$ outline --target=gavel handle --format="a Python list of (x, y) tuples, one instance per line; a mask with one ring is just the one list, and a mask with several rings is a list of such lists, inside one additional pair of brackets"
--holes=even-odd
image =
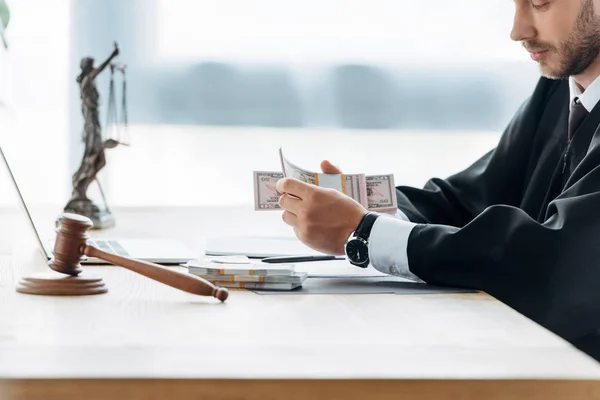
[(86, 245), (83, 253), (89, 257), (95, 257), (125, 268), (167, 285), (192, 294), (215, 297), (224, 302), (228, 296), (228, 292), (226, 288), (218, 287), (204, 279), (194, 275), (181, 273), (172, 269), (156, 264), (144, 261), (119, 256), (103, 251), (92, 245)]

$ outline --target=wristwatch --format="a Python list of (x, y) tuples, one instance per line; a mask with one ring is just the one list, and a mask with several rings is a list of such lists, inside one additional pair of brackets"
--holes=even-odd
[(363, 216), (363, 217), (352, 236), (345, 244), (345, 252), (350, 263), (358, 267), (367, 268), (370, 262), (368, 248), (369, 237), (373, 226), (376, 220), (381, 215), (374, 212), (369, 212)]

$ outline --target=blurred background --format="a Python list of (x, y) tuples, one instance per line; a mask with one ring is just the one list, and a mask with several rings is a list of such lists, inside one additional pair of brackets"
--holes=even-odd
[[(349, 173), (394, 173), (397, 184), (421, 186), (432, 176), (445, 177), (466, 167), (494, 146), (517, 108), (530, 94), (539, 76), (537, 68), (520, 45), (509, 40), (514, 4), (505, 0), (431, 0), (426, 2), (403, 0), (308, 0), (299, 2), (275, 0), (6, 0), (12, 17), (5, 33), (9, 48), (0, 52), (0, 137), (29, 202), (64, 206), (71, 194), (71, 177), (81, 161), (83, 127), (77, 78), (81, 57), (92, 56), (98, 65), (109, 56), (117, 40), (122, 53), (116, 61), (127, 65), (128, 130), (120, 130), (130, 144), (107, 151), (107, 165), (99, 176), (111, 206), (204, 205), (253, 205), (252, 170), (280, 170), (277, 150), (282, 145), (291, 161), (317, 172), (320, 160), (327, 158)], [(101, 96), (101, 124), (106, 125), (110, 71), (105, 71), (96, 82)], [(120, 109), (123, 75), (115, 74), (116, 102)], [(94, 186), (89, 194), (98, 200)]]

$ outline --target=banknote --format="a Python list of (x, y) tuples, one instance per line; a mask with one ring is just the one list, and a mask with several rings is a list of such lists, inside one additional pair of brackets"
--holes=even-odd
[(254, 171), (254, 186), (255, 208), (257, 210), (272, 210), (279, 209), (278, 201), (280, 196), (276, 189), (276, 185), (277, 181), (283, 178), (283, 172)]
[(301, 284), (306, 279), (308, 275), (305, 271), (301, 273), (295, 273), (292, 275), (275, 275), (271, 276), (269, 275), (265, 276), (259, 275), (214, 275), (210, 274), (200, 275), (196, 275), (208, 280), (220, 284), (224, 282), (247, 282), (270, 283), (294, 283)]
[(279, 153), (283, 176), (288, 177), (292, 177), (304, 182), (318, 186), (319, 184), (318, 174), (304, 169), (294, 164), (288, 160), (284, 157), (282, 148), (280, 148)]
[(352, 198), (362, 205), (366, 208), (368, 207), (367, 190), (366, 178), (365, 174), (332, 174), (318, 173), (306, 170), (289, 161), (283, 154), (283, 151), (280, 147), (279, 152), (283, 175), (287, 177), (292, 177), (302, 181), (313, 185), (337, 190)]
[(199, 260), (189, 260), (184, 266), (188, 268), (189, 273), (196, 275), (230, 276), (235, 275), (276, 276), (287, 276), (294, 275), (295, 271), (295, 265), (291, 263), (283, 263), (271, 264), (259, 262), (254, 262), (250, 264), (221, 264), (201, 259)]
[(372, 211), (391, 213), (395, 213), (397, 209), (397, 200), (395, 186), (394, 177), (391, 173), (390, 175), (382, 175), (366, 176), (366, 181), (368, 204), (368, 209)]
[[(395, 193), (395, 185), (393, 175), (375, 175), (371, 176), (365, 176), (367, 204), (366, 208), (370, 210), (385, 213), (395, 213), (397, 209), (397, 199)], [(255, 188), (254, 186), (255, 204), (255, 210), (279, 210), (278, 199), (280, 195), (275, 188), (277, 181), (285, 176), (282, 172), (270, 171), (255, 171), (254, 176)], [(362, 193), (360, 192), (359, 185), (347, 184), (345, 193), (356, 200)]]
[(296, 283), (271, 283), (249, 282), (210, 282), (218, 286), (229, 288), (243, 288), (251, 290), (292, 290), (302, 286), (302, 284)]

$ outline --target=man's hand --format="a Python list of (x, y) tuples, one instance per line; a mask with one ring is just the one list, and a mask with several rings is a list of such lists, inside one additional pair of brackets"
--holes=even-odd
[(328, 254), (339, 255), (344, 255), (344, 245), (346, 241), (354, 231), (367, 211), (363, 206), (351, 198), (336, 190), (317, 187), (293, 178), (283, 178), (277, 182), (276, 189), (282, 194), (279, 200), (280, 207), (284, 210), (282, 218), (285, 223), (293, 227), (298, 239), (312, 249)]
[(342, 174), (341, 169), (326, 160), (323, 160), (320, 165), (323, 173), (328, 174)]

